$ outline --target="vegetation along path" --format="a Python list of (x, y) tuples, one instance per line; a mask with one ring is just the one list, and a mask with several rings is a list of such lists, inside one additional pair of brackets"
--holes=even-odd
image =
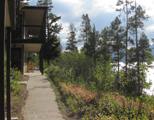
[(26, 73), (26, 75), (29, 75), (29, 80), (27, 86), (28, 93), (28, 97), (26, 101), (25, 105), (22, 110), (22, 115), (23, 113), (24, 120), (63, 120), (62, 117), (62, 116), (58, 108), (58, 105), (56, 101), (55, 93), (54, 93), (50, 83), (46, 77), (43, 74), (43, 77), (37, 68), (34, 72), (35, 73)]

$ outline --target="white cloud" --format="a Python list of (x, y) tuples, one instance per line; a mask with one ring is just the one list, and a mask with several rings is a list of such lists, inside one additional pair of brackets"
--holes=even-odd
[(67, 39), (61, 39), (61, 42), (66, 43), (67, 41)]
[(63, 28), (60, 33), (60, 38), (65, 39), (67, 37), (69, 30), (68, 31), (69, 23), (65, 22), (64, 22), (61, 20), (60, 20), (56, 23), (61, 24), (62, 24), (62, 28)]
[[(84, 12), (81, 10), (83, 10), (82, 6), (84, 2), (81, 0), (57, 0), (55, 1), (60, 2), (67, 5), (68, 6), (73, 10), (76, 16), (80, 15), (82, 13), (80, 12)], [(67, 14), (67, 13), (66, 12), (66, 14)]]
[(154, 24), (149, 26), (146, 28), (147, 33), (148, 32), (154, 32)]
[(111, 0), (105, 1), (105, 2), (101, 0), (83, 0), (85, 1), (81, 0), (56, 0), (56, 2), (59, 2), (64, 4), (65, 5), (70, 6), (68, 7), (72, 10), (71, 12), (73, 11), (74, 14), (72, 15), (81, 17), (82, 14), (87, 13), (91, 16), (93, 17), (94, 15), (94, 17), (103, 12), (107, 12), (111, 13), (115, 12), (115, 9), (117, 0), (112, 0), (112, 3)]
[(84, 45), (77, 45), (78, 51), (80, 51), (83, 46)]
[(105, 1), (99, 0), (93, 0), (93, 6), (94, 4), (93, 8), (94, 7), (100, 12), (113, 12), (111, 13), (115, 12), (116, 6), (116, 4), (117, 0), (111, 0), (113, 1), (109, 0)]
[[(77, 36), (79, 36), (79, 29), (81, 22), (81, 18), (82, 14), (86, 14), (87, 13), (92, 22), (96, 24), (96, 21), (92, 21), (92, 20), (101, 19), (99, 18), (103, 16), (99, 16), (104, 13), (111, 14), (116, 16), (117, 12), (115, 12), (117, 0), (105, 0), (107, 1), (99, 0), (57, 0), (53, 1), (54, 8), (58, 8), (54, 13), (61, 16), (62, 17), (59, 23), (62, 23), (63, 30), (60, 33), (59, 37), (63, 40), (61, 41), (66, 43), (66, 39), (68, 35), (69, 30), (68, 29), (71, 20), (71, 22), (73, 22), (78, 31), (76, 32)], [(147, 28), (145, 28), (145, 32), (150, 34), (154, 32), (154, 25), (151, 25), (154, 23), (154, 4), (154, 0), (136, 0), (138, 5), (140, 4), (146, 12), (146, 14), (150, 16), (150, 17), (149, 21), (151, 22), (152, 21), (153, 23), (149, 23)], [(34, 1), (36, 5), (37, 0), (30, 0), (30, 3), (34, 5)], [(59, 3), (64, 6), (64, 8), (63, 10), (58, 6), (55, 5), (59, 5), (58, 2)], [(104, 23), (107, 27), (108, 25), (105, 20), (106, 18), (106, 16), (104, 16)], [(99, 26), (97, 25), (102, 25), (98, 23), (97, 22), (96, 30)], [(65, 9), (67, 9), (67, 6), (69, 8), (67, 12), (65, 12)], [(110, 18), (108, 18), (108, 21), (111, 21)], [(54, 2), (58, 3), (54, 5)]]
[[(57, 22), (60, 24), (62, 24), (62, 28), (63, 28), (60, 33), (59, 37), (62, 39), (63, 39), (62, 42), (64, 39), (65, 41), (68, 36), (69, 31), (69, 27), (70, 23), (65, 22), (61, 20)], [(80, 33), (79, 28), (80, 26), (80, 22), (76, 22), (75, 24), (74, 22), (75, 27), (77, 30), (76, 34), (76, 38), (77, 40)]]
[(138, 0), (137, 3), (137, 4), (141, 5), (146, 12), (146, 14), (150, 16), (150, 19), (154, 20), (154, 13), (153, 15), (154, 11), (153, 13), (154, 9), (154, 6), (153, 8), (154, 4), (154, 1), (152, 0), (146, 0), (146, 3), (145, 0)]

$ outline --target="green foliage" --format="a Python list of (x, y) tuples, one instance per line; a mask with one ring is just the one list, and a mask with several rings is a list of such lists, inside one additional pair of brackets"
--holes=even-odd
[(11, 68), (11, 73), (10, 71), (11, 79), (12, 79), (16, 81), (19, 81), (21, 78), (22, 77), (22, 73), (19, 71), (15, 69)]
[(11, 68), (10, 76), (11, 74), (10, 79), (10, 83), (11, 87), (10, 85), (11, 93), (13, 96), (17, 96), (20, 95), (21, 91), (22, 92), (23, 85), (22, 87), (21, 83), (19, 83), (19, 82), (23, 76), (21, 72), (15, 69)]
[(36, 54), (31, 54), (30, 56), (31, 60), (30, 58), (30, 63), (34, 65), (35, 67), (39, 68), (39, 54), (34, 53)]
[[(45, 74), (50, 78), (60, 92), (64, 102), (71, 112), (73, 114), (79, 114), (84, 119), (106, 119), (128, 120), (143, 119), (153, 119), (154, 115), (154, 104), (152, 101), (153, 99), (145, 95), (141, 96), (143, 88), (148, 88), (150, 84), (146, 82), (145, 72), (148, 67), (144, 65), (144, 61), (149, 64), (152, 62), (152, 57), (150, 53), (149, 43), (146, 35), (142, 32), (140, 40), (138, 43), (137, 36), (137, 28), (143, 28), (143, 22), (139, 20), (146, 20), (148, 18), (144, 15), (145, 11), (142, 10), (141, 6), (137, 7), (135, 11), (135, 6), (131, 6), (132, 2), (128, 1), (118, 0), (117, 6), (123, 5), (121, 9), (117, 10), (125, 13), (127, 18), (127, 25), (126, 30), (122, 25), (121, 21), (117, 16), (109, 28), (107, 27), (102, 30), (101, 35), (96, 29), (94, 25), (91, 30), (90, 20), (87, 14), (82, 16), (83, 21), (81, 26), (80, 41), (84, 42), (84, 46), (82, 52), (78, 52), (76, 47), (75, 34), (76, 30), (73, 24), (70, 24), (69, 42), (67, 44), (67, 48), (71, 52), (65, 52), (51, 62), (51, 65), (44, 70)], [(128, 29), (132, 34), (136, 34), (136, 48), (127, 49), (127, 41), (134, 45), (134, 41), (128, 37)], [(128, 63), (121, 71), (119, 68), (119, 61), (126, 55), (126, 62), (128, 58)], [(113, 71), (113, 62), (118, 62), (118, 72)], [(115, 56), (114, 61), (111, 61), (111, 51)], [(128, 14), (132, 15), (128, 19)], [(138, 64), (134, 63), (138, 61)], [(134, 11), (135, 15), (132, 13)], [(125, 70), (123, 69), (128, 68)], [(141, 91), (140, 93), (139, 88)]]
[(37, 6), (45, 6), (49, 7), (49, 11), (51, 11), (52, 6), (53, 8), (52, 4), (52, 0), (38, 0), (37, 2)]
[(99, 51), (100, 54), (104, 56), (104, 60), (106, 61), (110, 60), (111, 56), (112, 48), (112, 42), (109, 38), (109, 33), (110, 31), (108, 27), (105, 27), (101, 32), (100, 36), (99, 45), (100, 46), (98, 51)]
[[(136, 90), (137, 83), (136, 81), (137, 79), (136, 68), (132, 68), (128, 69), (128, 78), (126, 79), (124, 70), (119, 72), (119, 77), (118, 82), (120, 86), (119, 89), (119, 95), (116, 91), (115, 84), (115, 74), (112, 69), (111, 60), (107, 61), (104, 60), (104, 56), (100, 56), (96, 60), (96, 64), (95, 66), (93, 58), (86, 56), (84, 52), (79, 53), (77, 51), (73, 54), (66, 52), (62, 53), (60, 57), (54, 60), (50, 66), (44, 70), (45, 73), (52, 81), (57, 87), (61, 94), (61, 96), (67, 107), (71, 112), (71, 114), (78, 114), (82, 119), (86, 119), (90, 120), (95, 119), (114, 119), (121, 120), (123, 119), (128, 120), (132, 119), (132, 120), (144, 118), (145, 119), (150, 119), (154, 117), (154, 113), (153, 112), (154, 108), (152, 99), (147, 96), (143, 96), (137, 97), (137, 88)], [(140, 76), (143, 80), (145, 84), (142, 84), (143, 88), (149, 86), (145, 81), (145, 76)], [(140, 66), (145, 74), (146, 66)], [(151, 108), (150, 106), (151, 103)]]
[(139, 32), (135, 30), (137, 29), (135, 28), (143, 29), (144, 25), (144, 22), (142, 22), (148, 20), (149, 16), (147, 14), (146, 16), (146, 11), (142, 9), (142, 7), (140, 5), (138, 6), (137, 7), (135, 2), (135, 6), (132, 6), (132, 10), (134, 10), (133, 13), (134, 11), (134, 15), (133, 15), (129, 18), (129, 22), (130, 32), (132, 34), (138, 34), (135, 32)]
[(117, 82), (119, 78), (119, 64), (120, 60), (124, 57), (124, 47), (125, 49), (124, 43), (124, 39), (125, 33), (124, 29), (121, 25), (122, 22), (121, 21), (117, 16), (113, 22), (111, 22), (111, 25), (109, 29), (110, 29), (109, 36), (109, 38), (112, 42), (112, 51), (114, 55), (114, 59), (113, 57), (114, 62), (117, 62), (118, 63), (117, 67), (118, 67), (117, 75), (115, 76), (117, 76), (115, 81), (115, 85), (117, 88), (118, 89), (119, 89), (118, 82)]
[(10, 85), (11, 83), (11, 91), (14, 96), (18, 96), (22, 91), (23, 86), (19, 83), (16, 82), (18, 81), (12, 80), (11, 81)]
[(66, 45), (67, 45), (66, 50), (68, 50), (73, 54), (76, 49), (77, 51), (76, 43), (77, 45), (76, 37), (75, 39), (76, 35), (76, 31), (77, 31), (73, 23), (70, 23), (69, 30), (70, 32), (68, 34), (67, 40), (68, 38)]
[(83, 41), (84, 42), (88, 42), (88, 40), (90, 36), (89, 37), (91, 30), (90, 20), (88, 14), (84, 15), (83, 13), (82, 17), (82, 21), (83, 19), (81, 26), (82, 28), (80, 30), (80, 34), (79, 39), (80, 37), (79, 42)]
[(85, 54), (90, 57), (94, 59), (94, 62), (96, 66), (96, 60), (99, 56), (99, 52), (98, 49), (100, 34), (99, 36), (99, 31), (96, 31), (95, 25), (94, 24), (92, 30), (89, 34), (89, 37), (87, 42), (85, 42), (83, 49), (84, 51), (85, 49)]
[[(139, 49), (138, 47), (139, 51), (138, 49), (139, 53), (139, 60), (143, 66), (143, 62), (146, 62), (146, 60), (148, 64), (152, 63), (152, 61), (151, 57), (152, 59), (152, 55), (150, 54), (149, 54), (152, 50), (153, 49), (149, 48), (150, 46), (149, 41), (145, 33), (143, 32), (142, 31), (141, 36), (139, 40)], [(151, 59), (151, 61), (149, 61), (150, 59)]]
[(61, 82), (72, 83), (70, 84), (75, 84), (78, 86), (83, 86), (93, 91), (101, 91), (99, 90), (106, 91), (112, 91), (114, 80), (114, 74), (111, 69), (112, 69), (112, 66), (110, 65), (110, 61), (100, 61), (101, 60), (100, 58), (98, 63), (97, 61), (97, 65), (95, 66), (92, 58), (88, 57), (82, 51), (81, 53), (75, 52), (74, 54), (68, 53), (63, 53), (60, 58), (56, 59), (51, 66), (45, 69), (44, 72), (52, 79), (57, 79)]
[(112, 68), (111, 61), (100, 61), (102, 62), (98, 62), (98, 64), (97, 64), (95, 72), (93, 73), (93, 77), (94, 81), (96, 84), (96, 88), (100, 91), (104, 91), (108, 92), (113, 90), (114, 86), (113, 87), (114, 83), (114, 74), (112, 70), (111, 70)]
[(60, 55), (61, 50), (60, 45), (60, 40), (56, 37), (58, 36), (52, 36), (50, 40), (45, 43), (43, 47), (43, 56), (44, 60), (47, 60), (49, 64), (50, 59), (51, 60), (53, 60)]
[(129, 120), (134, 120), (143, 118), (144, 119), (153, 119), (154, 117), (154, 106), (151, 97), (146, 96), (146, 97), (141, 96), (135, 99), (131, 98), (127, 98), (118, 94), (119, 93), (113, 92), (104, 93), (102, 92), (92, 92), (80, 87), (76, 87), (75, 85), (71, 85), (63, 83), (57, 81), (57, 79), (50, 79), (56, 83), (56, 86), (60, 92), (63, 100), (69, 109), (69, 111), (73, 114), (77, 114), (83, 119), (89, 120), (98, 119), (107, 119), (124, 120), (122, 119)]
[[(10, 85), (11, 89), (11, 93), (15, 95), (19, 95), (21, 91), (22, 87), (23, 86), (19, 83), (17, 82), (20, 81), (20, 80), (23, 76), (21, 72), (19, 71), (17, 70), (19, 69), (10, 68), (10, 83), (11, 87)], [(6, 58), (7, 52), (5, 52), (5, 72), (4, 70), (5, 74), (5, 85), (6, 87), (6, 83), (7, 69), (7, 62), (6, 64), (7, 60), (7, 56)]]
[[(118, 62), (119, 63), (122, 58), (124, 57), (124, 53), (123, 51), (125, 47), (124, 44), (124, 38), (125, 34), (124, 29), (121, 25), (122, 22), (121, 21), (117, 16), (113, 22), (111, 22), (109, 37), (112, 42), (112, 51), (116, 57), (115, 56), (114, 61)], [(118, 69), (119, 69), (119, 65), (118, 64)]]
[(48, 13), (46, 18), (47, 24), (46, 22), (47, 26), (46, 24), (47, 28), (46, 27), (47, 31), (47, 33), (46, 37), (47, 35), (46, 39), (47, 37), (45, 44), (44, 43), (41, 49), (43, 50), (43, 57), (47, 62), (48, 60), (48, 64), (50, 64), (50, 60), (52, 60), (59, 56), (61, 51), (60, 38), (56, 35), (59, 34), (62, 29), (62, 25), (57, 23), (58, 20), (62, 18), (61, 17), (56, 15), (52, 13), (51, 12), (51, 8), (53, 7), (52, 4), (52, 0), (38, 0), (37, 5), (38, 6), (43, 6), (48, 7)]

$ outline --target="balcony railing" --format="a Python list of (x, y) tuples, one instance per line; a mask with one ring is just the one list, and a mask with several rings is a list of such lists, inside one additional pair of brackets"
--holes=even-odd
[(12, 33), (12, 40), (44, 40), (45, 38), (45, 27), (44, 26), (40, 26), (36, 25), (38, 26), (34, 25), (22, 25), (22, 26), (18, 28), (14, 31)]

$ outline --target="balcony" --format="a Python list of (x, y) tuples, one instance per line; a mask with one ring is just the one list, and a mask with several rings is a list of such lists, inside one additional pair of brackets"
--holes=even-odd
[(18, 28), (14, 31), (12, 31), (12, 43), (44, 43), (45, 41), (45, 28), (44, 26), (36, 25), (22, 25), (22, 26)]

